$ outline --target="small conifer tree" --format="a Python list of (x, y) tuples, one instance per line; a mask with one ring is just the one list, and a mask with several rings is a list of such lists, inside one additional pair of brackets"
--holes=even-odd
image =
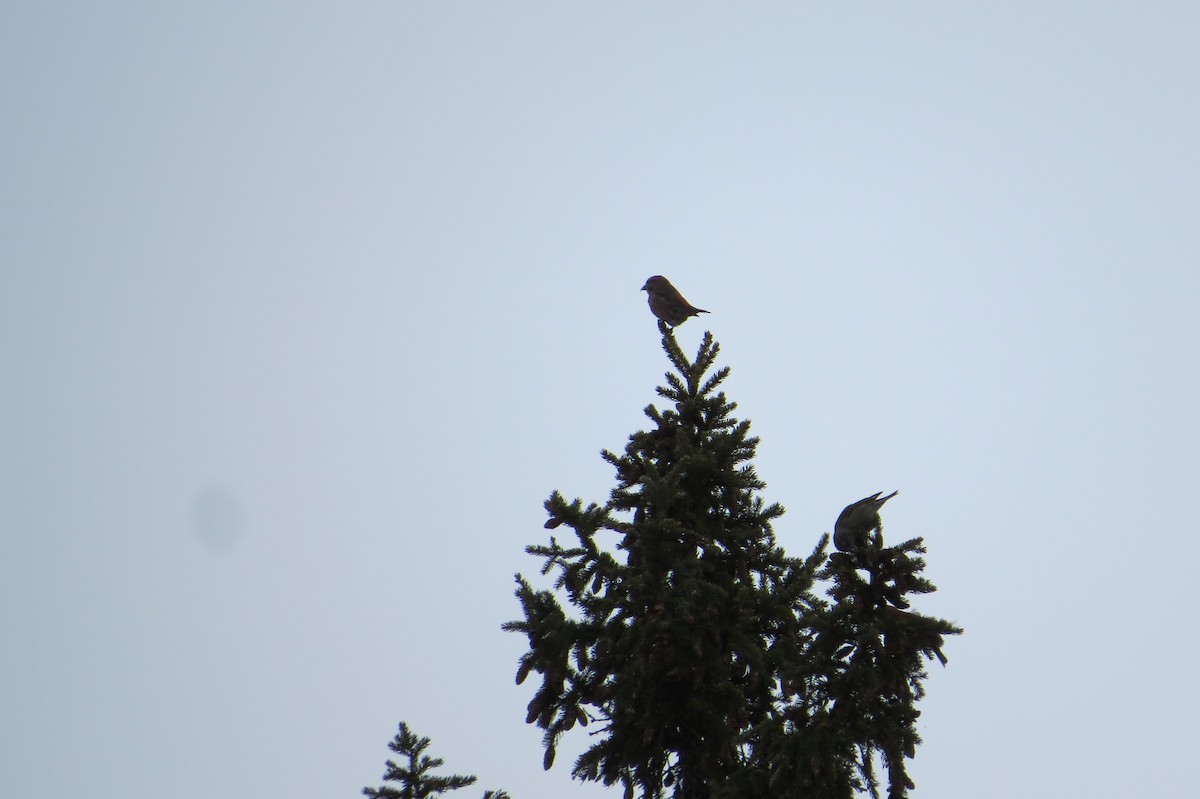
[[(556, 490), (545, 503), (550, 530), (566, 524), (576, 541), (527, 547), (554, 579), (554, 590), (536, 590), (521, 574), (515, 579), (524, 617), (504, 627), (527, 636), (530, 648), (518, 662), (517, 683), (537, 671), (542, 682), (529, 703), (526, 721), (544, 729), (544, 767), (551, 768), (560, 736), (575, 727), (598, 723), (594, 742), (574, 764), (573, 777), (624, 786), (626, 797), (690, 799), (760, 799), (773, 796), (848, 797), (861, 788), (878, 794), (873, 756), (883, 755), (891, 797), (900, 798), (910, 783), (903, 765), (919, 741), (913, 728), (925, 654), (941, 657), (942, 635), (959, 631), (950, 624), (906, 612), (905, 595), (935, 590), (921, 578), (920, 538), (885, 551), (878, 536), (872, 549), (826, 557), (827, 536), (803, 559), (788, 557), (776, 542), (771, 523), (785, 512), (778, 504), (766, 504), (752, 461), (758, 441), (719, 388), (730, 372), (726, 366), (709, 375), (720, 349), (707, 332), (693, 361), (685, 356), (668, 328), (660, 323), (664, 349), (674, 369), (657, 392), (671, 404), (665, 411), (648, 405), (649, 428), (632, 434), (623, 454), (601, 453), (616, 471), (617, 483), (605, 505), (569, 502)], [(832, 581), (829, 602), (813, 592), (818, 578)]]
[[(444, 764), (441, 758), (431, 758), (424, 754), (430, 743), (430, 739), (426, 737), (417, 737), (402, 720), (399, 725), (399, 731), (389, 744), (390, 750), (407, 759), (406, 765), (399, 765), (390, 759), (386, 763), (384, 781), (397, 783), (399, 787), (382, 786), (378, 788), (363, 787), (362, 793), (370, 799), (427, 799), (474, 784), (478, 778), (472, 775), (436, 776), (430, 773)], [(505, 792), (484, 791), (483, 799), (510, 799)]]

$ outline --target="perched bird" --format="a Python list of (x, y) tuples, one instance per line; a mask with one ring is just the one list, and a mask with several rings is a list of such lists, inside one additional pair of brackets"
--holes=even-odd
[(648, 292), (648, 305), (656, 317), (669, 325), (673, 328), (681, 324), (689, 318), (709, 311), (692, 306), (666, 278), (660, 275), (656, 275), (649, 278), (641, 289)]
[(881, 528), (880, 509), (888, 500), (897, 495), (898, 491), (881, 498), (879, 492), (849, 505), (842, 511), (834, 525), (833, 542), (838, 550), (847, 552), (866, 546), (870, 532)]

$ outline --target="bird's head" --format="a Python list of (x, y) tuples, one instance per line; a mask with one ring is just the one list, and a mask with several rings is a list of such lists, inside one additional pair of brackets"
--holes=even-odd
[(647, 279), (641, 290), (646, 291), (651, 291), (667, 282), (664, 276), (656, 275)]

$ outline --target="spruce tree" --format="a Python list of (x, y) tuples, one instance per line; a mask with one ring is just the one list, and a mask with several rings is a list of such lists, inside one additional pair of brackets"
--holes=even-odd
[[(567, 500), (556, 490), (545, 503), (548, 529), (569, 526), (576, 540), (527, 547), (554, 579), (553, 590), (537, 590), (518, 573), (516, 592), (525, 616), (504, 628), (528, 636), (529, 649), (518, 662), (517, 683), (535, 671), (542, 677), (525, 719), (544, 730), (544, 766), (550, 769), (561, 734), (596, 722), (595, 741), (573, 765), (574, 778), (624, 786), (626, 797), (693, 799), (787, 796), (846, 797), (863, 788), (877, 794), (874, 756), (882, 756), (892, 797), (902, 797), (909, 783), (903, 764), (919, 741), (913, 728), (926, 655), (941, 655), (942, 635), (958, 631), (951, 624), (907, 612), (906, 594), (934, 590), (921, 576), (920, 539), (884, 550), (880, 533), (863, 553), (838, 553), (826, 559), (827, 535), (805, 559), (789, 557), (777, 544), (771, 525), (785, 510), (765, 501), (752, 461), (758, 441), (720, 388), (730, 372), (727, 366), (712, 372), (720, 348), (707, 332), (693, 361), (684, 356), (670, 329), (659, 323), (664, 349), (673, 368), (657, 391), (669, 407), (647, 406), (648, 428), (631, 435), (623, 454), (601, 453), (616, 471), (617, 484), (605, 505)], [(819, 578), (830, 581), (830, 602), (813, 592)]]
[[(475, 784), (477, 778), (472, 775), (435, 776), (431, 772), (445, 763), (441, 758), (431, 758), (424, 754), (430, 743), (430, 738), (419, 737), (402, 721), (399, 725), (399, 732), (388, 745), (391, 750), (407, 759), (406, 765), (399, 765), (390, 759), (386, 763), (384, 781), (397, 783), (399, 787), (382, 786), (378, 788), (363, 787), (362, 793), (370, 799), (428, 799)], [(482, 799), (510, 799), (504, 791), (485, 791)]]

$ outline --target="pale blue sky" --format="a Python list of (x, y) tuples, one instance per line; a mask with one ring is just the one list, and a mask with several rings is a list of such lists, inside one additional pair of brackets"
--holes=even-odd
[(537, 569), (522, 547), (545, 540), (541, 503), (551, 490), (602, 502), (613, 480), (598, 450), (622, 448), (667, 367), (640, 285), (661, 272), (709, 314), (679, 330), (688, 350), (711, 328), (733, 373), (726, 390), (763, 440), (757, 465), (771, 500), (789, 508), (775, 532), (791, 554), (806, 554), (848, 501), (899, 488), (884, 517), (890, 537), (926, 536), (929, 576), (942, 590), (917, 606), (968, 628), (947, 646), (949, 668), (932, 667), (913, 772), (920, 797), (1171, 796), (1196, 743), (1195, 509), (1200, 187), (1200, 8), (1193, 3), (995, 3), (104, 3), (7, 2), (0, 12), (0, 795), (36, 799), (81, 789), (98, 798), (348, 797), (378, 781), (399, 719), (434, 739), (434, 755), (519, 799), (610, 795), (569, 781), (569, 763), (584, 741), (566, 741), (554, 772), (542, 772), (538, 730), (522, 724), (531, 689), (511, 680), (524, 641), (498, 628), (517, 613), (511, 575)]

